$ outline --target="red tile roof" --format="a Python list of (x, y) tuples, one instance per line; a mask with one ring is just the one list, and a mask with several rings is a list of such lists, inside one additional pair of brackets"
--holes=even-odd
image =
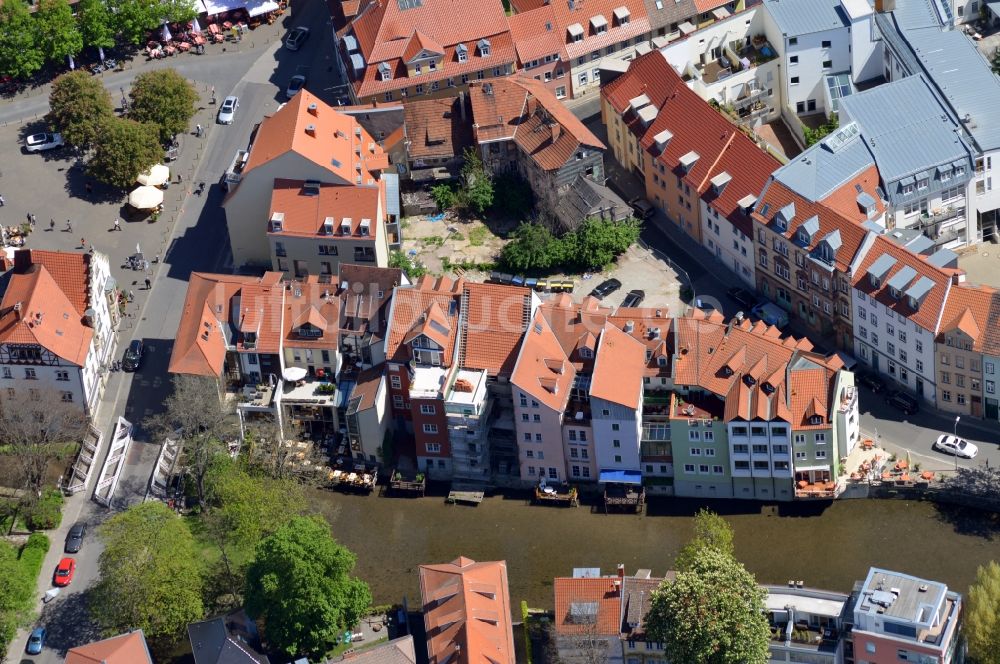
[[(253, 142), (248, 160), (243, 170), (244, 176), (255, 168), (289, 152), (294, 152), (313, 162), (333, 176), (332, 182), (354, 183), (359, 172), (354, 165), (360, 160), (362, 164), (362, 182), (367, 183), (375, 178), (375, 161), (381, 158), (382, 149), (352, 116), (339, 113), (305, 89), (273, 114), (264, 117)], [(355, 150), (361, 148), (360, 158)], [(317, 107), (311, 111), (312, 104)]]
[[(766, 151), (762, 150), (749, 138), (740, 132), (736, 132), (713, 166), (705, 175), (704, 180), (697, 186), (702, 199), (735, 227), (748, 237), (753, 237), (752, 220), (737, 203), (748, 196), (758, 197), (771, 175), (781, 164)], [(711, 183), (712, 179), (719, 176), (724, 172), (732, 178), (723, 188), (720, 194)]]
[(479, 143), (504, 139), (511, 139), (544, 170), (556, 170), (571, 159), (581, 146), (602, 150), (607, 147), (539, 81), (521, 75), (505, 79), (482, 83), (470, 83), (469, 93), (476, 130), (476, 139)]
[(386, 358), (390, 361), (404, 363), (411, 359), (405, 340), (410, 337), (414, 331), (419, 330), (432, 318), (441, 322), (442, 313), (447, 333), (440, 334), (436, 331), (433, 333), (444, 341), (442, 359), (444, 366), (450, 366), (458, 330), (458, 313), (463, 283), (461, 279), (453, 281), (446, 277), (438, 278), (424, 277), (411, 287), (400, 287), (395, 289), (391, 306), (389, 328), (386, 343)]
[(990, 307), (1000, 292), (988, 286), (974, 286), (967, 284), (959, 284), (952, 287), (949, 293), (941, 319), (940, 332), (937, 338), (938, 342), (944, 343), (944, 334), (958, 330), (968, 336), (973, 344), (972, 349), (976, 351), (983, 351), (986, 344), (989, 325)]
[[(952, 285), (952, 277), (962, 274), (961, 270), (937, 267), (927, 262), (926, 257), (917, 255), (882, 235), (877, 237), (855, 273), (853, 281), (853, 287), (935, 335), (939, 330), (939, 326), (942, 322), (943, 309)], [(916, 276), (902, 288), (903, 292), (922, 277), (930, 279), (933, 285), (916, 311), (910, 307), (906, 297), (893, 298), (889, 291), (888, 282), (902, 269), (907, 266), (915, 270)], [(880, 281), (878, 288), (873, 287), (868, 272), (874, 262), (884, 255), (888, 255), (896, 261)]]
[[(268, 216), (270, 220), (276, 212), (284, 215), (279, 231), (269, 221), (267, 234), (279, 236), (317, 237), (325, 242), (335, 242), (340, 240), (361, 241), (374, 241), (377, 237), (383, 212), (384, 182), (380, 181), (374, 185), (345, 185), (321, 184), (317, 194), (314, 189), (303, 188), (304, 182), (297, 180), (275, 179)], [(342, 235), (342, 222), (349, 219), (351, 230), (350, 235)], [(324, 230), (324, 224), (328, 218), (332, 220), (333, 234), (327, 234)], [(361, 233), (363, 219), (369, 220), (367, 236)]]
[(463, 348), (463, 368), (486, 370), (492, 376), (502, 375), (510, 376), (513, 371), (519, 348), (531, 314), (532, 293), (530, 289), (514, 286), (466, 282), (463, 289), (464, 326), (461, 331)]
[[(734, 178), (726, 188), (732, 187), (733, 193), (722, 197), (720, 213), (735, 208), (736, 193), (753, 190), (751, 184), (770, 174), (778, 163), (764, 154), (751, 156), (753, 150), (761, 151), (733, 125), (688, 87), (659, 51), (654, 50), (633, 60), (627, 72), (602, 89), (601, 94), (624, 120), (644, 150), (673, 174), (678, 175), (701, 195), (710, 189), (710, 179), (725, 169)], [(630, 102), (643, 95), (649, 99), (649, 105), (658, 112), (647, 126), (630, 106)], [(681, 157), (693, 151), (699, 157), (686, 173), (679, 164)], [(673, 135), (661, 152), (653, 138), (665, 131)], [(747, 177), (746, 183), (736, 184), (737, 178)], [(753, 170), (745, 175), (740, 172), (748, 166)]]
[(464, 557), (460, 557), (450, 563), (438, 565), (420, 565), (419, 572), (429, 664), (477, 664), (489, 662), (495, 664), (515, 664), (507, 570), (505, 561), (489, 562), (477, 562)]
[[(770, 227), (772, 231), (790, 240), (795, 239), (798, 229), (807, 221), (813, 217), (818, 217), (819, 229), (813, 236), (812, 241), (806, 248), (810, 251), (814, 250), (822, 239), (834, 232), (839, 232), (841, 245), (834, 255), (834, 266), (842, 272), (848, 273), (851, 265), (863, 245), (867, 231), (859, 224), (843, 216), (832, 208), (820, 203), (813, 203), (772, 177), (763, 190), (751, 216), (757, 222)], [(774, 227), (772, 222), (776, 214), (788, 204), (794, 204), (795, 213), (785, 232), (779, 233)], [(766, 204), (767, 214), (761, 214)]]
[(511, 379), (512, 384), (555, 411), (564, 411), (577, 370), (566, 355), (544, 314), (539, 309), (536, 313), (521, 345)]
[[(646, 8), (642, 0), (588, 0), (577, 2), (556, 1), (542, 7), (532, 0), (520, 0), (513, 5), (519, 14), (538, 12), (541, 18), (552, 21), (552, 32), (556, 33), (562, 46), (561, 53), (566, 55), (563, 59), (567, 62), (611, 45), (631, 40), (650, 31), (650, 26)], [(528, 36), (527, 28), (534, 28), (534, 35), (540, 36), (548, 32), (544, 22), (532, 21), (530, 26), (520, 25), (520, 37)], [(583, 39), (578, 42), (573, 41), (568, 32), (568, 27), (578, 23), (583, 29)], [(625, 7), (629, 14), (627, 23), (621, 23), (614, 15), (614, 10)], [(596, 33), (590, 21), (598, 17), (603, 20), (606, 27), (603, 33)]]
[[(335, 286), (318, 283), (318, 276), (312, 274), (309, 281), (297, 283), (291, 290), (286, 290), (284, 297), (284, 314), (282, 318), (285, 326), (283, 331), (285, 347), (322, 349), (334, 350), (339, 348), (340, 334), (341, 308), (342, 300), (337, 296)], [(309, 334), (299, 335), (303, 327)], [(319, 330), (318, 337), (314, 330)]]
[[(616, 636), (620, 634), (621, 620), (621, 599), (620, 588), (615, 584), (620, 582), (617, 577), (578, 578), (573, 577), (556, 577), (554, 581), (554, 614), (555, 630), (558, 635)], [(591, 607), (581, 605), (597, 605), (596, 623), (587, 618), (581, 619), (581, 614), (589, 616)]]
[(152, 664), (153, 661), (146, 644), (142, 630), (138, 630), (70, 649), (66, 654), (65, 664)]
[[(869, 194), (876, 201), (877, 215), (881, 215), (885, 210), (885, 205), (876, 190), (880, 185), (880, 178), (876, 165), (871, 165), (860, 173), (831, 192), (820, 202), (848, 219), (860, 223), (869, 219), (868, 214), (860, 208), (857, 199), (861, 192)], [(857, 191), (860, 186), (861, 191)]]
[(415, 99), (405, 104), (405, 129), (407, 137), (410, 142), (407, 147), (408, 156), (412, 160), (450, 158), (462, 154), (465, 149), (472, 145), (472, 130), (471, 113), (468, 111), (464, 120), (459, 104), (464, 102), (455, 96), (436, 99)]
[[(36, 264), (16, 272), (10, 276), (0, 306), (0, 343), (38, 345), (77, 367), (85, 366), (93, 335), (93, 329), (83, 324), (83, 312), (77, 308), (44, 265)], [(71, 294), (76, 294), (80, 285), (75, 283)], [(84, 275), (83, 284), (89, 284), (89, 280)]]
[[(365, 97), (422, 83), (429, 88), (433, 81), (443, 81), (447, 78), (515, 63), (515, 52), (502, 4), (497, 0), (480, 3), (471, 3), (460, 0), (423, 0), (419, 2), (401, 3), (394, 0), (370, 0), (360, 14), (343, 32), (354, 32), (366, 65), (363, 76), (355, 85), (358, 96)], [(442, 65), (435, 71), (415, 77), (407, 77), (406, 62), (421, 51), (412, 43), (419, 33), (418, 43), (423, 43), (428, 50), (444, 54)], [(382, 81), (378, 71), (378, 63), (388, 62), (394, 74), (391, 80)], [(476, 43), (483, 38), (490, 40), (490, 56), (481, 57)], [(464, 44), (468, 50), (467, 62), (459, 62), (455, 52), (457, 44)]]
[(596, 354), (590, 391), (590, 396), (619, 404), (634, 410), (639, 408), (642, 395), (642, 379), (645, 374), (646, 362), (644, 345), (611, 323), (606, 323), (601, 332)]
[(536, 59), (542, 59), (547, 55), (561, 55), (565, 53), (565, 32), (559, 29), (552, 5), (539, 3), (538, 9), (521, 10), (508, 19), (519, 61), (524, 64)]
[(89, 306), (90, 272), (91, 255), (84, 253), (40, 250), (36, 249), (20, 249), (15, 252), (14, 268), (19, 271), (23, 269), (27, 270), (30, 265), (43, 265), (47, 270), (59, 288), (72, 304), (81, 317)]

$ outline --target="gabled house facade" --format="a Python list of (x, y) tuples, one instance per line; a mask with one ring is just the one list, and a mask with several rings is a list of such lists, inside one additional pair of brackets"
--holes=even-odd
[(951, 288), (943, 310), (940, 328), (935, 339), (935, 352), (936, 370), (939, 386), (936, 404), (938, 409), (959, 415), (980, 418), (985, 417), (983, 379), (994, 374), (984, 374), (987, 358), (984, 354), (987, 337), (990, 309), (997, 296), (997, 291), (990, 287), (962, 284)]

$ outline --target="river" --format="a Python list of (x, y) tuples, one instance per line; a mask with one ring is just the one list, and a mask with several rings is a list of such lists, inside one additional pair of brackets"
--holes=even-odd
[[(356, 573), (370, 583), (376, 604), (398, 602), (404, 593), (412, 605), (419, 600), (417, 565), (450, 561), (462, 554), (477, 560), (506, 559), (513, 606), (525, 598), (532, 607), (552, 608), (552, 578), (571, 575), (573, 567), (600, 567), (604, 574), (613, 573), (618, 563), (624, 563), (629, 574), (646, 567), (661, 576), (670, 566), (677, 551), (691, 535), (692, 513), (704, 504), (682, 499), (654, 499), (644, 515), (603, 514), (587, 506), (569, 508), (529, 505), (525, 500), (494, 496), (475, 507), (445, 504), (441, 496), (412, 499), (349, 495), (317, 490), (310, 495), (314, 506), (331, 522), (334, 536), (358, 555)], [(722, 514), (734, 528), (736, 555), (761, 582), (783, 584), (791, 579), (804, 581), (807, 586), (847, 592), (872, 564), (944, 582), (964, 594), (980, 564), (1000, 557), (1000, 520), (996, 515), (936, 506), (927, 502), (861, 499), (822, 504), (765, 505), (740, 501), (721, 501), (704, 505)]]

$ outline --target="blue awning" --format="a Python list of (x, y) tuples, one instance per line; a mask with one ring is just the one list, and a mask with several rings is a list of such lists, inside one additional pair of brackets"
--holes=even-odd
[(626, 470), (601, 470), (599, 474), (599, 483), (611, 483), (634, 484), (638, 485), (642, 483), (642, 477), (640, 471)]

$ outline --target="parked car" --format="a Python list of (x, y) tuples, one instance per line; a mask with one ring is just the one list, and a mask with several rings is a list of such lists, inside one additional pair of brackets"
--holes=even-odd
[(76, 566), (76, 562), (73, 558), (65, 557), (59, 563), (54, 573), (53, 584), (58, 587), (64, 587), (70, 585), (74, 575)]
[(899, 391), (892, 391), (887, 394), (885, 398), (885, 402), (908, 415), (915, 414), (919, 409), (919, 403), (915, 398), (906, 393)]
[(942, 434), (937, 439), (933, 445), (933, 449), (962, 458), (973, 459), (978, 453), (978, 447), (974, 444), (954, 435)]
[(78, 523), (73, 525), (67, 534), (64, 549), (65, 553), (78, 553), (81, 549), (85, 533), (85, 525), (82, 523)]
[(622, 285), (619, 280), (612, 278), (601, 283), (591, 291), (590, 295), (600, 300), (620, 289)]
[(745, 289), (740, 287), (733, 287), (727, 290), (727, 295), (734, 301), (742, 307), (748, 310), (754, 306), (757, 300), (756, 295)]
[(60, 133), (39, 133), (28, 136), (25, 140), (25, 150), (30, 153), (46, 151), (58, 148), (64, 146), (64, 139)]
[(637, 218), (642, 219), (647, 219), (655, 214), (655, 207), (650, 202), (643, 198), (635, 198), (629, 202), (629, 204)]
[(143, 342), (137, 339), (132, 341), (123, 356), (122, 367), (125, 371), (129, 371), (133, 372), (138, 370), (141, 364), (143, 352)]
[(26, 653), (30, 655), (36, 655), (40, 654), (44, 644), (47, 633), (45, 627), (36, 627), (31, 633), (28, 640), (26, 648)]
[(762, 320), (767, 324), (776, 326), (780, 328), (786, 326), (789, 321), (787, 312), (776, 304), (767, 301), (763, 301), (755, 305), (751, 310), (751, 314)]
[(306, 27), (300, 26), (293, 29), (289, 34), (285, 42), (285, 46), (288, 50), (295, 51), (299, 50), (310, 34), (310, 30)]
[(227, 125), (232, 124), (234, 120), (235, 112), (239, 106), (239, 100), (237, 96), (231, 95), (225, 98), (219, 110), (217, 118), (219, 123)]
[(306, 76), (301, 74), (296, 74), (291, 78), (285, 93), (287, 98), (291, 99), (304, 88), (306, 81)]
[(874, 374), (866, 372), (860, 372), (855, 375), (856, 382), (872, 391), (874, 393), (878, 393), (885, 389), (886, 385), (884, 381), (878, 376)]
[(644, 291), (636, 289), (629, 291), (622, 303), (621, 307), (638, 307), (643, 302), (645, 295)]

